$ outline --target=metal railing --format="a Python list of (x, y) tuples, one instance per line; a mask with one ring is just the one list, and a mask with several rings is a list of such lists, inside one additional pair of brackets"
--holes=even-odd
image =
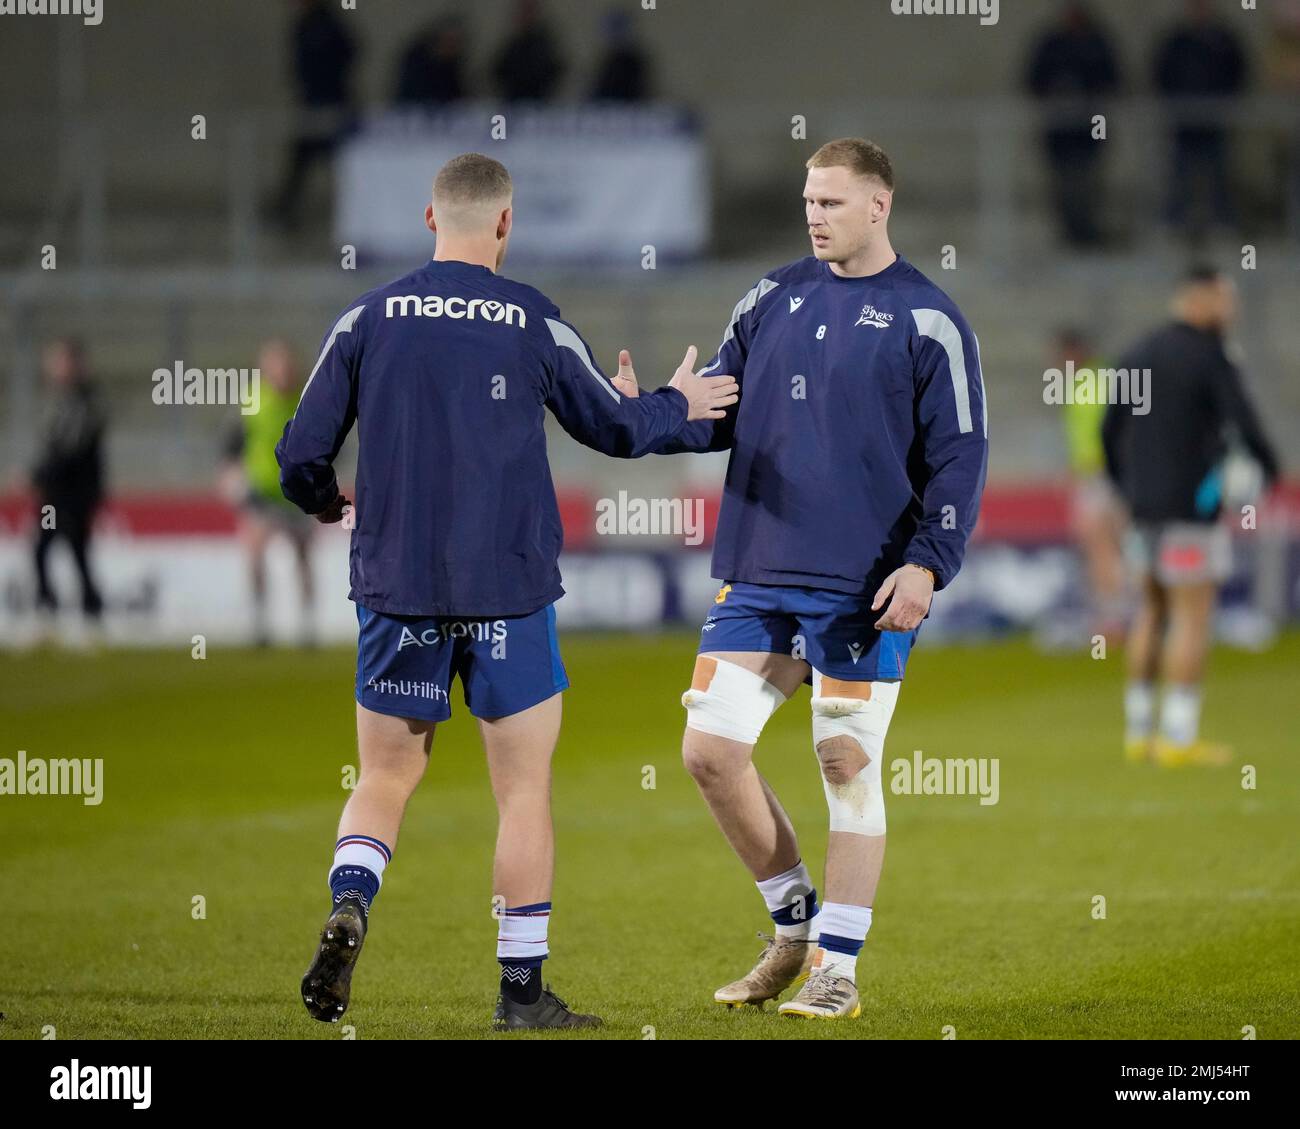
[[(76, 267), (90, 269), (122, 264), (121, 246), (136, 232), (167, 227), (169, 238), (125, 257), (162, 266), (199, 258), (212, 266), (245, 269), (312, 258), (315, 244), (271, 237), (261, 208), (281, 171), (295, 130), (295, 115), (282, 109), (266, 112), (241, 111), (208, 121), (208, 139), (195, 142), (185, 113), (0, 115), (0, 134), (14, 147), (33, 153), (38, 166), (55, 169), (52, 178), (13, 178), (0, 191), (7, 213), (33, 218), (41, 242), (69, 244)], [(1055, 120), (1077, 123), (1088, 106), (1035, 104), (1025, 98), (891, 99), (818, 105), (816, 138), (848, 133), (877, 137), (893, 153), (900, 186), (898, 208), (938, 231), (960, 231), (985, 261), (1011, 265), (1021, 253), (1053, 246), (1044, 229), (1050, 209), (1041, 134)], [(1103, 153), (1104, 209), (1118, 224), (1119, 252), (1137, 254), (1164, 239), (1163, 202), (1170, 173), (1170, 133), (1177, 123), (1211, 125), (1227, 132), (1231, 146), (1230, 171), (1242, 201), (1240, 228), (1300, 246), (1300, 100), (1260, 96), (1234, 101), (1172, 104), (1140, 97), (1102, 99), (1093, 108), (1107, 119)], [(771, 209), (797, 203), (802, 158), (813, 142), (793, 138), (787, 106), (723, 99), (697, 114), (714, 160), (715, 226), (720, 246), (736, 246), (760, 235)], [(20, 256), (0, 266), (20, 269), (35, 262), (39, 247), (20, 239)], [(482, 118), (486, 147), (492, 115), (504, 107), (483, 103), (461, 111)]]

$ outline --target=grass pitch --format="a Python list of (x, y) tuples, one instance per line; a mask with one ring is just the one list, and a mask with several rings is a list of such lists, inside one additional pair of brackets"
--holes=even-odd
[[(888, 795), (890, 845), (873, 928), (859, 966), (861, 1020), (821, 1024), (715, 1006), (711, 991), (750, 967), (767, 921), (762, 904), (680, 765), (681, 693), (692, 668), (695, 636), (562, 638), (572, 688), (555, 768), (558, 868), (547, 976), (573, 1007), (603, 1013), (608, 1026), (582, 1038), (927, 1038), (1099, 1038), (1240, 1038), (1248, 1025), (1262, 1038), (1300, 1037), (1300, 764), (1300, 634), (1290, 633), (1267, 655), (1219, 652), (1212, 659), (1203, 730), (1238, 749), (1233, 767), (1166, 771), (1124, 764), (1120, 751), (1121, 660), (1037, 655), (1026, 643), (916, 649), (887, 743), (886, 766), (910, 756), (999, 758), (999, 803), (982, 807), (974, 796)], [(329, 899), (325, 883), (348, 764), (355, 763), (351, 652), (211, 652), (203, 662), (177, 652), (0, 656), (0, 757), (103, 757), (104, 803), (90, 808), (75, 797), (0, 797), (0, 885), (11, 900), (0, 980), (0, 1038), (39, 1038), (49, 1024), (60, 1038), (344, 1038), (413, 1038), (486, 1036), (497, 980), (489, 871), (495, 819), (474, 723), (454, 694), (455, 719), (441, 727), (375, 910), (344, 1024), (326, 1027), (307, 1017), (297, 991)], [(806, 689), (775, 716), (759, 747), (758, 764), (786, 803), (815, 876), (820, 877), (827, 814), (810, 742)], [(1257, 787), (1242, 789), (1242, 765), (1255, 766)]]

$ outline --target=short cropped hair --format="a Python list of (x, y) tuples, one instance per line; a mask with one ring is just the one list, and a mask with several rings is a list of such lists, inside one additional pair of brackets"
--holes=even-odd
[(433, 184), (434, 209), (442, 220), (463, 221), (475, 217), (475, 214), (505, 203), (512, 196), (513, 186), (510, 174), (502, 163), (490, 157), (476, 153), (466, 153), (451, 159), (439, 170)]
[(1195, 262), (1185, 270), (1182, 280), (1184, 286), (1213, 284), (1221, 280), (1223, 276), (1222, 271), (1212, 264), (1207, 262)]
[(891, 161), (882, 148), (874, 142), (858, 138), (843, 138), (828, 142), (820, 147), (806, 163), (806, 168), (846, 167), (856, 175), (875, 178), (892, 191), (894, 187), (894, 176)]
[(72, 334), (64, 334), (49, 339), (45, 344), (45, 348), (57, 348), (65, 350), (78, 362), (84, 361), (86, 354), (84, 340), (80, 336)]

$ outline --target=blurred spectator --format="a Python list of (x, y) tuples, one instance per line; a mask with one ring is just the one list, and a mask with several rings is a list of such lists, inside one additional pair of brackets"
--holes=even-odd
[(545, 101), (552, 97), (564, 70), (564, 66), (550, 30), (541, 17), (540, 0), (517, 0), (514, 16), (514, 30), (498, 53), (492, 69), (500, 95), (507, 101)]
[(305, 646), (314, 642), (312, 619), (314, 587), (310, 558), (310, 541), (316, 523), (283, 497), (280, 486), (280, 472), (274, 449), (297, 406), (302, 386), (297, 358), (290, 344), (280, 339), (265, 341), (259, 352), (258, 367), (261, 375), (258, 412), (241, 416), (228, 438), (225, 451), (227, 461), (221, 476), (223, 494), (240, 509), (239, 534), (247, 555), (253, 603), (255, 642), (266, 647), (270, 640), (267, 606), (266, 552), (275, 535), (284, 535), (292, 545), (295, 556)]
[(1170, 224), (1198, 237), (1204, 225), (1198, 216), (1203, 196), (1208, 196), (1208, 209), (1212, 222), (1230, 227), (1234, 217), (1228, 170), (1228, 128), (1206, 116), (1228, 109), (1247, 84), (1247, 62), (1236, 34), (1216, 18), (1211, 0), (1188, 0), (1185, 20), (1171, 28), (1158, 47), (1154, 66), (1157, 90), (1168, 99), (1175, 115), (1172, 136), (1173, 157), (1166, 212)]
[(42, 351), (42, 372), (52, 396), (43, 425), (38, 460), (31, 475), (38, 506), (38, 533), (34, 551), (38, 611), (51, 617), (59, 605), (48, 576), (48, 553), (55, 540), (62, 537), (70, 548), (80, 577), (82, 610), (90, 626), (97, 627), (104, 605), (88, 564), (93, 522), (103, 494), (103, 441), (105, 418), (94, 386), (87, 373), (83, 348), (78, 340), (67, 338), (50, 342)]
[(437, 106), (458, 101), (466, 96), (465, 71), (465, 32), (462, 20), (454, 15), (427, 24), (407, 48), (401, 59), (394, 101), (401, 106)]
[(1285, 185), (1287, 217), (1292, 235), (1300, 239), (1300, 109), (1300, 37), (1300, 0), (1278, 0), (1273, 7), (1273, 21), (1268, 52), (1268, 68), (1270, 89), (1273, 94), (1288, 99), (1292, 109), (1291, 122), (1281, 138), (1281, 164), (1285, 171), (1279, 181)]
[(300, 222), (298, 203), (308, 174), (314, 165), (329, 158), (352, 124), (354, 117), (351, 90), (351, 73), (357, 56), (356, 46), (337, 4), (326, 0), (295, 0), (298, 11), (292, 34), (293, 70), (300, 110), (297, 132), (291, 147), (286, 173), (272, 208), (273, 218), (284, 227), (296, 227)]
[[(1065, 403), (1063, 417), (1071, 477), (1071, 531), (1086, 568), (1090, 595), (1090, 612), (1094, 620), (1091, 633), (1118, 639), (1124, 635), (1126, 585), (1122, 545), (1124, 512), (1106, 475), (1102, 431), (1107, 404), (1080, 399)], [(1065, 327), (1056, 334), (1052, 366), (1064, 372), (1086, 370), (1095, 373), (1106, 366), (1079, 329)]]
[(650, 63), (647, 55), (634, 36), (632, 23), (627, 13), (616, 9), (606, 12), (602, 25), (606, 46), (591, 93), (592, 100), (630, 103), (646, 101), (650, 95)]
[(1092, 116), (1101, 112), (1098, 100), (1118, 88), (1119, 72), (1116, 55), (1107, 34), (1082, 0), (1067, 2), (1057, 23), (1046, 31), (1032, 49), (1025, 82), (1029, 90), (1043, 105), (1047, 120), (1043, 137), (1052, 181), (1052, 193), (1064, 238), (1074, 246), (1094, 246), (1103, 240), (1097, 219), (1102, 203), (1100, 165), (1104, 142), (1092, 138)]

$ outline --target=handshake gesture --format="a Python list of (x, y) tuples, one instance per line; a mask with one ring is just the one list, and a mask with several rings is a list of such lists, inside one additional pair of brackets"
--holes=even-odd
[[(688, 403), (688, 421), (725, 418), (725, 408), (738, 402), (739, 390), (737, 380), (731, 375), (703, 376), (694, 371), (698, 353), (696, 346), (690, 346), (669, 384), (686, 398)], [(611, 382), (620, 393), (634, 399), (640, 394), (629, 350), (620, 350), (618, 372)]]

